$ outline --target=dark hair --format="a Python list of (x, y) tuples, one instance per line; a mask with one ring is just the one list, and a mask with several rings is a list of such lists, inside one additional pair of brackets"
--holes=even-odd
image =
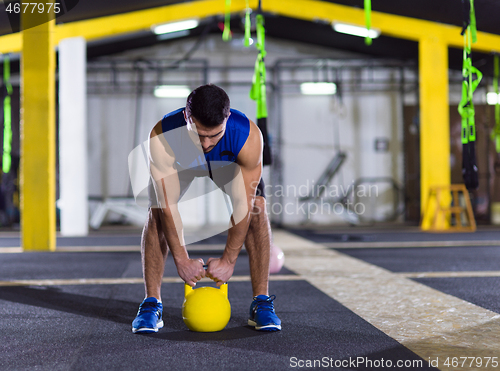
[(215, 127), (221, 124), (230, 115), (230, 99), (224, 90), (217, 86), (212, 84), (202, 85), (191, 92), (187, 99), (186, 110), (187, 116), (192, 116), (198, 120), (204, 127)]

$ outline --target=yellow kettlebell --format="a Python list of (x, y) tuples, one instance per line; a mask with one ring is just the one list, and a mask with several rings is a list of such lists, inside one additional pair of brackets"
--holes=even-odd
[(231, 314), (231, 309), (228, 297), (228, 286), (225, 282), (219, 289), (212, 287), (202, 287), (195, 289), (185, 283), (185, 297), (182, 309), (182, 316), (185, 323), (190, 330), (198, 332), (215, 332), (224, 329), (229, 321)]

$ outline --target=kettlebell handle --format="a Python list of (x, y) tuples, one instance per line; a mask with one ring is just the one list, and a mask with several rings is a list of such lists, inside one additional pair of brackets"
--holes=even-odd
[[(204, 264), (206, 265), (203, 265), (203, 267), (206, 271), (208, 267), (208, 264)], [(226, 284), (227, 284), (227, 282), (223, 283)]]
[[(188, 295), (188, 294), (194, 290), (193, 287), (192, 287), (186, 283), (185, 284), (185, 299)], [(206, 270), (208, 266), (206, 263), (204, 266), (203, 264), (203, 268)]]
[[(228, 286), (227, 282), (223, 284), (218, 288), (223, 292), (223, 293), (227, 298), (228, 296)], [(190, 293), (194, 290), (193, 287), (192, 287), (186, 283), (185, 284), (185, 298), (187, 297), (189, 293)], [(203, 267), (206, 270), (208, 268), (208, 264), (203, 265)]]

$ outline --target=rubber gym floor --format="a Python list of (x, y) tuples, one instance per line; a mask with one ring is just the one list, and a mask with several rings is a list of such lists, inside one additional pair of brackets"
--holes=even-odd
[[(342, 370), (500, 370), (500, 232), (490, 227), (480, 228), (476, 233), (434, 234), (420, 232), (417, 228), (406, 227), (393, 230), (388, 228), (317, 230), (274, 230), (274, 241), (285, 252), (285, 265), (280, 273), (271, 276), (270, 293), (276, 295), (275, 305), (283, 327), (281, 332), (267, 333), (257, 332), (247, 325), (248, 310), (252, 298), (247, 255), (242, 251), (228, 289), (233, 314), (226, 328), (216, 333), (189, 332), (182, 320), (183, 284), (178, 277), (172, 259), (168, 259), (162, 288), (165, 327), (156, 334), (140, 335), (131, 333), (131, 323), (144, 296), (139, 248), (141, 232), (128, 230), (94, 232), (86, 238), (58, 238), (58, 250), (54, 252), (21, 252), (19, 235), (2, 233), (0, 239), (0, 370), (257, 370), (323, 369)], [(225, 236), (217, 236), (192, 246), (191, 256), (205, 258), (220, 255)]]

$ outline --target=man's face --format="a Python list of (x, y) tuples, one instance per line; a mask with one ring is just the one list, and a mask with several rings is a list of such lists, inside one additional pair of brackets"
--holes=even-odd
[(204, 126), (194, 117), (191, 116), (186, 118), (187, 126), (188, 130), (192, 133), (196, 133), (198, 135), (203, 152), (206, 153), (210, 152), (220, 140), (223, 136), (225, 132), (227, 119), (226, 119), (219, 125), (215, 127), (209, 128)]

